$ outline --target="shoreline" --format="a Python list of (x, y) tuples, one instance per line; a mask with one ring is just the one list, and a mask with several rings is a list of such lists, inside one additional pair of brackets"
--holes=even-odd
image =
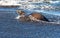
[(12, 8), (19, 7), (18, 5), (0, 5), (0, 7), (7, 7), (11, 8), (12, 6)]

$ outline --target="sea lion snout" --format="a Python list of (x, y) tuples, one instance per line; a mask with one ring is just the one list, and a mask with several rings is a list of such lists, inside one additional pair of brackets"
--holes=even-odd
[(25, 15), (25, 12), (21, 10), (17, 10), (16, 12), (20, 15)]

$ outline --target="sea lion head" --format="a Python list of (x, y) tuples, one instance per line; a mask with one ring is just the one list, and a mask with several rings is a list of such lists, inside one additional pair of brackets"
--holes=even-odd
[(18, 17), (17, 15), (16, 19), (20, 19), (22, 16), (24, 19), (25, 15), (25, 12), (22, 10), (17, 10), (16, 12), (18, 13)]

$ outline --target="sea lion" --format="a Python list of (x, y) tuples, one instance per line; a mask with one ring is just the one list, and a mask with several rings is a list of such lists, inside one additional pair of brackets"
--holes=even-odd
[(40, 20), (44, 21), (48, 21), (48, 19), (47, 19), (41, 14), (37, 12), (32, 13), (28, 15), (27, 16), (25, 12), (21, 10), (17, 10), (17, 12), (19, 15), (19, 20), (22, 21), (40, 21)]

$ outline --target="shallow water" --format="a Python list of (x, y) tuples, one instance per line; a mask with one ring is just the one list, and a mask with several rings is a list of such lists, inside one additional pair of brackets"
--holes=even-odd
[[(55, 14), (54, 13), (48, 13), (48, 11), (45, 12), (45, 11), (44, 12), (43, 11), (37, 11), (37, 12), (43, 12), (43, 13), (40, 13), (43, 14), (50, 22), (42, 22), (42, 21), (41, 22), (20, 22), (19, 20), (15, 19), (16, 16), (19, 15), (16, 13), (17, 8), (0, 8), (0, 38), (60, 38), (60, 24), (57, 23), (52, 23), (52, 22), (60, 21), (60, 16), (58, 14), (60, 14), (59, 12), (55, 12)], [(23, 10), (29, 14), (33, 12), (32, 10)], [(55, 14), (57, 14), (56, 16)], [(58, 13), (58, 14), (57, 13)]]
[(7, 13), (4, 12), (0, 12), (0, 38), (60, 38), (60, 24), (47, 23), (43, 22), (21, 22), (13, 18), (15, 18), (16, 17), (16, 13), (9, 13), (5, 12)]

